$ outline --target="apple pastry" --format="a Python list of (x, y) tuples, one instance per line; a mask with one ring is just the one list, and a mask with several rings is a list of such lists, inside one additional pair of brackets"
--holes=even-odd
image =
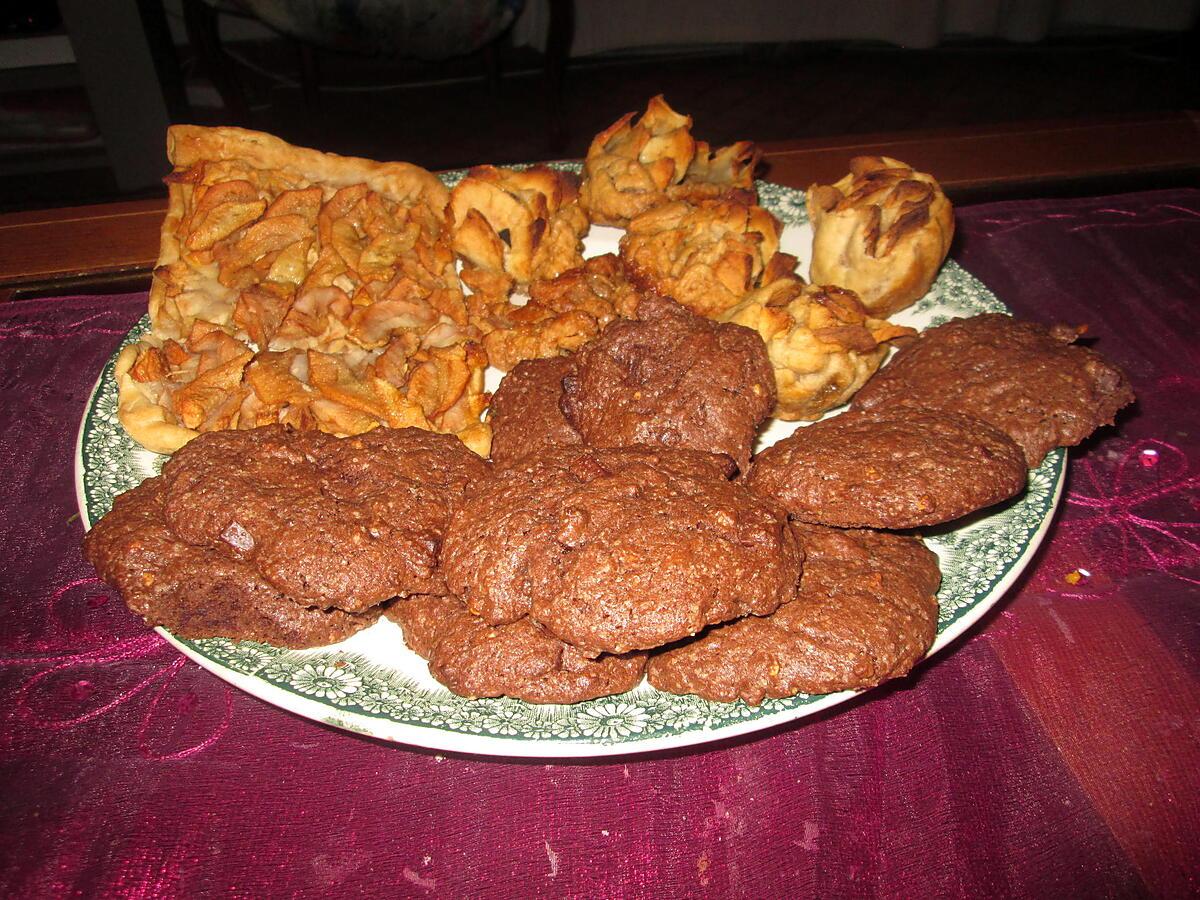
[(514, 302), (511, 282), (506, 276), (464, 269), (463, 278), (472, 291), (467, 300), (472, 323), (483, 335), (482, 341), (491, 365), (507, 373), (521, 360), (551, 357), (574, 351), (595, 337), (615, 318), (634, 318), (641, 296), (628, 281), (618, 258), (611, 253), (591, 258), (551, 279), (532, 282), (524, 303)]
[(878, 368), (888, 351), (888, 342), (917, 334), (913, 329), (871, 317), (855, 293), (835, 286), (807, 285), (797, 277), (786, 276), (756, 290), (721, 315), (719, 319), (754, 329), (764, 340), (775, 376), (778, 400), (771, 416), (788, 421), (818, 419), (827, 411), (848, 401)]
[(778, 252), (781, 224), (771, 213), (757, 205), (727, 200), (672, 201), (633, 218), (620, 242), (620, 256), (636, 287), (672, 298), (700, 315), (715, 317), (731, 307), (756, 288), (792, 271), (796, 263), (795, 257)]
[(807, 191), (807, 203), (814, 234), (810, 281), (835, 284), (856, 292), (871, 314), (885, 317), (912, 304), (928, 291), (950, 248), (954, 230), (953, 208), (934, 178), (890, 157), (860, 156), (851, 160), (850, 173), (832, 185), (813, 185)]
[(760, 155), (752, 142), (740, 142), (712, 152), (708, 144), (696, 141), (691, 134), (692, 118), (676, 113), (659, 94), (650, 100), (641, 118), (634, 123), (635, 113), (630, 112), (593, 138), (585, 160), (580, 199), (594, 223), (623, 227), (640, 214), (672, 199), (712, 199), (728, 196), (750, 203), (754, 203), (753, 174)]
[(550, 279), (583, 263), (583, 238), (591, 224), (578, 202), (578, 178), (573, 174), (538, 165), (521, 170), (484, 166), (473, 167), (451, 193), (449, 211), (453, 236), (453, 249), (463, 260), (466, 266), (492, 272), (503, 272), (522, 285), (538, 279)]
[(434, 175), (416, 166), (342, 157), (294, 147), (270, 135), (239, 129), (177, 126), (168, 131), (169, 201), (150, 298), (150, 333), (121, 352), (116, 365), (122, 422), (135, 439), (153, 451), (171, 453), (202, 431), (252, 427), (276, 422), (343, 435), (361, 433), (381, 425), (410, 426), (457, 434), (475, 451), (486, 455), (490, 431), (479, 419), (487, 403), (482, 380), (487, 357), (469, 320), (446, 217), (449, 192)]

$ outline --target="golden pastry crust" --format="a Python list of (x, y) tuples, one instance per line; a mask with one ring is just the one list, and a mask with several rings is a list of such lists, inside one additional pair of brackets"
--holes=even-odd
[(887, 341), (915, 335), (915, 330), (870, 317), (858, 297), (852, 292), (833, 286), (806, 285), (798, 277), (785, 277), (754, 291), (721, 315), (720, 320), (739, 324), (757, 331), (766, 344), (776, 380), (779, 401), (770, 415), (788, 421), (817, 419), (827, 411), (848, 401), (878, 368), (887, 352)]
[(832, 185), (811, 185), (806, 196), (814, 237), (810, 281), (833, 284), (855, 291), (872, 315), (885, 317), (908, 306), (926, 294), (950, 248), (954, 230), (953, 208), (934, 178), (890, 157), (860, 157), (851, 160), (849, 174)]
[(620, 255), (632, 282), (639, 288), (672, 298), (701, 315), (717, 317), (757, 287), (793, 270), (796, 259), (778, 252), (781, 223), (763, 207), (730, 200), (702, 200), (695, 203), (676, 201), (657, 207), (633, 219), (620, 243)]
[(176, 423), (164, 407), (155, 400), (155, 394), (141, 389), (129, 374), (138, 359), (139, 345), (127, 345), (120, 353), (115, 364), (114, 373), (119, 392), (118, 417), (128, 432), (145, 448), (157, 453), (170, 454), (197, 436), (199, 432)]
[(172, 452), (199, 432), (280, 423), (345, 435), (359, 433), (381, 425), (418, 427), (459, 434), (472, 448), (486, 455), (490, 430), (479, 420), (488, 400), (482, 386), (486, 357), (468, 318), (444, 215), (450, 192), (431, 173), (412, 165), (346, 158), (291, 146), (271, 136), (239, 129), (178, 126), (168, 131), (168, 154), (175, 167), (169, 178), (169, 208), (150, 297), (151, 333), (124, 355), (118, 373), (121, 421), (136, 440), (157, 452)]
[(709, 199), (728, 196), (754, 203), (753, 174), (760, 154), (751, 142), (740, 142), (712, 153), (706, 143), (696, 141), (691, 134), (692, 118), (676, 113), (660, 95), (652, 97), (640, 119), (634, 123), (635, 113), (629, 113), (595, 136), (585, 158), (581, 200), (593, 222), (625, 228), (631, 219), (671, 199)]
[(522, 170), (484, 166), (475, 167), (451, 192), (449, 211), (453, 232), (453, 248), (468, 266), (494, 272), (504, 272), (521, 284), (540, 279), (549, 279), (583, 263), (583, 238), (590, 224), (578, 201), (578, 178), (573, 174), (538, 165)]
[(217, 160), (237, 160), (260, 170), (277, 170), (308, 181), (337, 188), (364, 183), (373, 190), (405, 203), (423, 202), (433, 208), (444, 208), (450, 192), (437, 177), (419, 166), (402, 162), (382, 162), (356, 157), (347, 157), (292, 145), (270, 134), (233, 127), (212, 127), (176, 125), (168, 129), (168, 157), (176, 166), (186, 168), (202, 162)]
[(528, 300), (522, 306), (511, 301), (512, 283), (505, 278), (465, 271), (462, 276), (474, 292), (467, 298), (472, 324), (483, 333), (483, 343), (491, 365), (507, 373), (522, 360), (552, 357), (571, 352), (594, 338), (615, 318), (634, 318), (641, 296), (627, 280), (618, 258), (610, 253), (588, 260), (550, 280), (537, 281), (530, 285)]

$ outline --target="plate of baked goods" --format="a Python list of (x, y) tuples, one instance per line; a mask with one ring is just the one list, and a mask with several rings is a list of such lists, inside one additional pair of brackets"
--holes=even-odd
[(416, 166), (332, 156), (243, 129), (176, 126), (168, 134), (170, 200), (148, 311), (101, 372), (80, 426), (76, 471), (86, 557), (133, 611), (199, 664), (252, 695), (321, 723), (437, 750), (521, 757), (587, 757), (676, 748), (750, 733), (809, 715), (910, 671), (963, 633), (1006, 593), (1045, 536), (1064, 484), (1066, 452), (1134, 399), (1124, 375), (1066, 326), (1017, 321), (986, 287), (948, 258), (954, 213), (934, 178), (887, 157), (857, 157), (843, 180), (802, 191), (753, 179), (758, 153), (748, 141), (714, 150), (691, 135), (691, 121), (658, 98), (597, 134), (583, 164), (483, 167), (435, 176)]

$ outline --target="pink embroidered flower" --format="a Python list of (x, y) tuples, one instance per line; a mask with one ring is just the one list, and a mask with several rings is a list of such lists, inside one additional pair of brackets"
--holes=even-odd
[(1200, 584), (1200, 520), (1197, 500), (1200, 478), (1182, 449), (1160, 440), (1144, 440), (1128, 445), (1122, 454), (1115, 447), (1106, 454), (1098, 451), (1079, 460), (1069, 496), (1064, 499), (1065, 509), (1052, 540), (1052, 553), (1041, 563), (1035, 584), (1041, 590), (1067, 597), (1098, 597), (1110, 592), (1117, 581), (1141, 571), (1158, 571), (1192, 584)]
[[(25, 653), (14, 647), (0, 661), (0, 669), (32, 670), (16, 690), (12, 707), (3, 713), (10, 736), (29, 728), (70, 729), (113, 715), (112, 727), (131, 726), (138, 750), (146, 758), (165, 760), (185, 759), (215, 743), (229, 727), (232, 713), (232, 695), (228, 686), (223, 686), (223, 708), (215, 725), (203, 721), (197, 724), (206, 735), (190, 742), (187, 736), (198, 729), (190, 722), (201, 703), (179, 675), (199, 671), (156, 633), (142, 630), (134, 636), (121, 636), (120, 630), (87, 622), (87, 613), (114, 607), (98, 577), (77, 579), (57, 589), (48, 599), (50, 631)], [(71, 607), (64, 616), (63, 605)]]

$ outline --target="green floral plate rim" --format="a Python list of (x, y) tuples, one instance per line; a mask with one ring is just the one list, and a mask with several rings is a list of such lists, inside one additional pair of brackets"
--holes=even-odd
[[(469, 699), (456, 696), (432, 680), (423, 661), (405, 648), (397, 625), (384, 620), (340, 645), (296, 652), (258, 643), (220, 639), (183, 640), (160, 628), (159, 632), (186, 655), (233, 686), (291, 712), (353, 732), (433, 750), (525, 758), (598, 757), (678, 748), (745, 735), (813, 714), (857, 696), (855, 692), (789, 697), (751, 706), (662, 693), (644, 684), (625, 694), (568, 705), (534, 705), (511, 699)], [(1034, 555), (1051, 522), (1065, 481), (1066, 453), (1056, 449), (1031, 474), (1023, 496), (955, 528), (926, 534), (927, 543), (938, 553), (943, 573), (938, 633), (930, 656), (955, 641), (1003, 597)], [(138, 447), (117, 419), (117, 388), (112, 375), (116, 353), (101, 371), (79, 427), (75, 471), (79, 509), (86, 528), (110, 509), (115, 496), (159, 471), (164, 458)], [(922, 329), (958, 316), (1008, 310), (981, 282), (949, 259), (926, 297), (893, 319)], [(802, 192), (779, 185), (759, 182), (760, 202), (785, 222), (782, 248), (800, 257), (799, 271), (806, 273), (811, 241)], [(616, 231), (596, 228), (588, 241), (588, 255), (615, 249)], [(767, 444), (792, 431), (792, 423), (774, 423), (764, 436)], [(145, 317), (125, 337), (122, 346), (138, 339), (150, 327)]]

